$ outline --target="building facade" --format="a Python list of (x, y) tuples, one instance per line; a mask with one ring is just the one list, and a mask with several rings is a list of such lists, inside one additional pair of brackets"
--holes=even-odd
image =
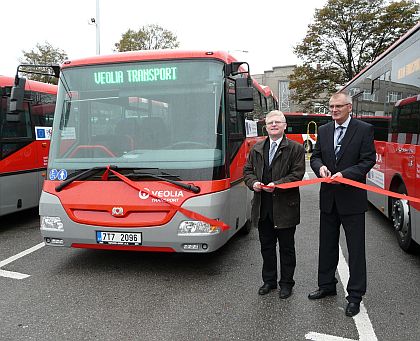
[(270, 87), (274, 94), (279, 100), (279, 110), (286, 112), (301, 112), (304, 110), (297, 103), (291, 100), (291, 90), (289, 89), (290, 77), (296, 65), (288, 65), (284, 66), (277, 66), (268, 71), (264, 71), (264, 74), (257, 74), (252, 77), (259, 83)]

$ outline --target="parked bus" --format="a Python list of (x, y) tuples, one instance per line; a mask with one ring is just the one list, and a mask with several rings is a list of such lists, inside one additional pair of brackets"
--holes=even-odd
[[(323, 114), (306, 113), (296, 112), (284, 112), (287, 123), (287, 127), (285, 132), (288, 138), (302, 144), (307, 152), (310, 153), (315, 145), (317, 138), (317, 129), (322, 125), (331, 121), (331, 115)], [(261, 119), (258, 123), (258, 132), (259, 136), (267, 136), (267, 133), (265, 129), (265, 121)]]
[[(374, 126), (374, 139), (378, 141), (387, 141), (388, 139), (388, 135), (390, 127), (391, 120), (391, 116), (369, 116), (371, 115), (363, 116), (357, 116), (353, 115), (354, 118), (362, 120)], [(357, 111), (353, 110), (354, 111), (357, 113)]]
[[(22, 97), (17, 99), (12, 98), (12, 88), (15, 84), (15, 78), (0, 75), (0, 92), (1, 96), (0, 109), (0, 216), (22, 210), (38, 206), (41, 191), (47, 164), (49, 147), (57, 90), (57, 86), (24, 79), (16, 79), (22, 88)], [(13, 108), (14, 100), (20, 101), (20, 109)]]
[[(376, 164), (368, 175), (366, 183), (388, 190), (420, 198), (420, 149), (419, 145), (420, 123), (420, 22), (344, 87), (353, 97), (353, 112), (356, 117), (372, 116), (389, 117), (390, 122), (386, 140), (376, 139)], [(384, 196), (369, 192), (368, 195), (370, 202), (388, 217), (392, 219), (399, 245), (404, 250), (409, 252), (415, 250), (420, 242), (420, 204)]]
[(279, 106), (269, 90), (249, 77), (249, 66), (236, 60), (226, 52), (164, 50), (121, 53), (65, 62), (62, 66), (47, 175), (40, 201), (41, 232), (46, 245), (80, 248), (176, 252), (211, 252), (221, 247), (240, 229), (249, 230), (252, 193), (244, 184), (242, 172), (250, 148), (255, 141), (254, 137), (246, 138), (245, 113), (265, 113)]

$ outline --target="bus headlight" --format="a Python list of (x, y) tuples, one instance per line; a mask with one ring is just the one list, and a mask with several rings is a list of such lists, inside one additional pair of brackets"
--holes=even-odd
[(211, 225), (202, 221), (183, 221), (178, 227), (178, 236), (203, 236), (212, 235), (220, 233), (220, 228)]
[(48, 230), (64, 231), (64, 227), (60, 217), (42, 216), (40, 218), (40, 223), (41, 229)]

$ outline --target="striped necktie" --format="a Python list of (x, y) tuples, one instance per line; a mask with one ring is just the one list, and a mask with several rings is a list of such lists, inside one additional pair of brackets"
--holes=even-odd
[(336, 142), (335, 150), (334, 151), (337, 159), (337, 156), (339, 152), (341, 147), (341, 143), (344, 136), (344, 131), (345, 127), (343, 126), (339, 126), (335, 129), (340, 129)]
[(271, 145), (269, 152), (269, 165), (271, 165), (273, 159), (276, 152), (277, 143), (275, 142), (274, 141)]

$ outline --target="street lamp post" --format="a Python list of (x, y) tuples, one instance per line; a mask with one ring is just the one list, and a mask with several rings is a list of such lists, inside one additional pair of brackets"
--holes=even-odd
[(89, 25), (94, 25), (96, 28), (96, 54), (99, 55), (100, 53), (100, 17), (99, 4), (99, 0), (96, 0), (96, 17), (92, 17), (89, 22)]
[(99, 0), (96, 0), (96, 54), (99, 55), (100, 53), (100, 17), (99, 4)]

